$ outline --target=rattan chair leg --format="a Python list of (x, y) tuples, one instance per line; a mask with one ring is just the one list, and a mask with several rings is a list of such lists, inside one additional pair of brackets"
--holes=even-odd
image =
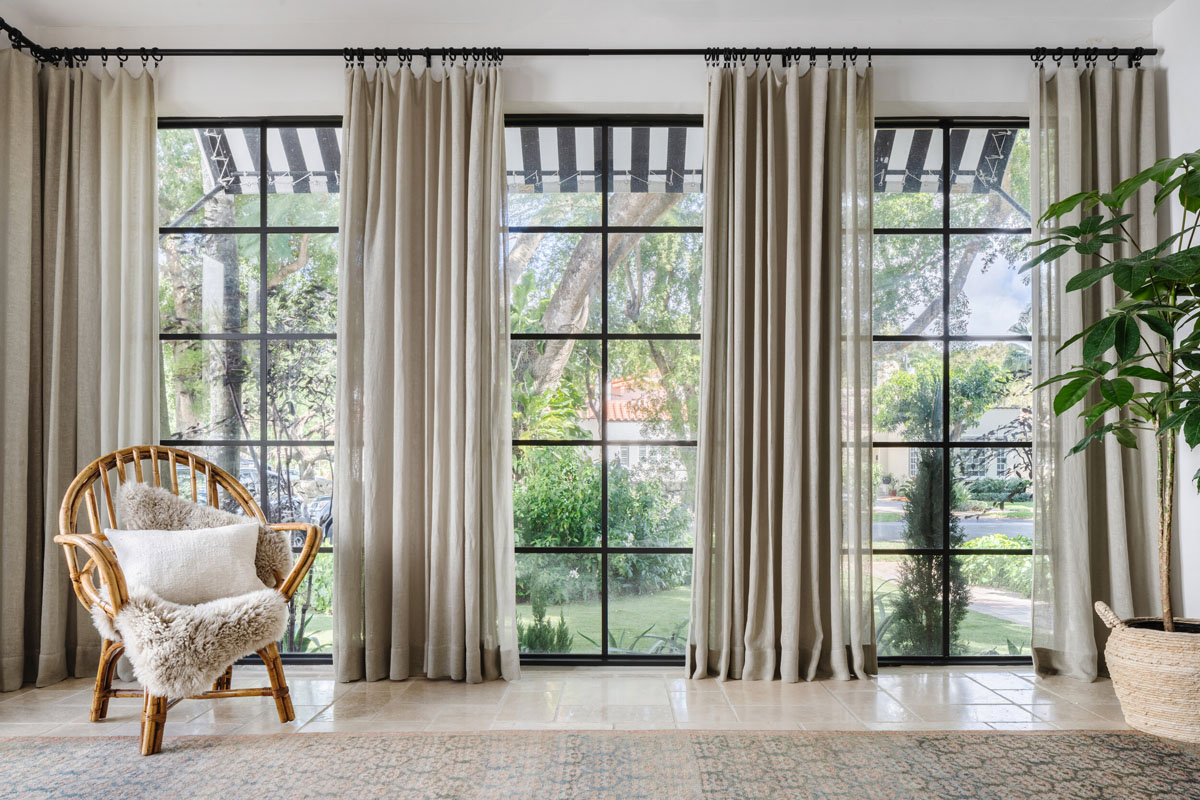
[(90, 711), (90, 721), (98, 722), (106, 718), (112, 687), (112, 683), (119, 658), (124, 649), (123, 643), (114, 642), (103, 638), (101, 652)]
[(295, 714), (277, 646), (275, 642), (256, 652), (264, 663), (266, 667), (273, 695), (277, 706), (277, 710), (281, 723), (289, 722), (295, 720)]
[(233, 665), (231, 664), (222, 675), (217, 678), (213, 685), (213, 690), (218, 691), (228, 690), (231, 689), (231, 685)]
[(155, 755), (161, 751), (168, 704), (168, 698), (155, 696), (144, 693), (144, 708), (141, 725), (141, 755)]

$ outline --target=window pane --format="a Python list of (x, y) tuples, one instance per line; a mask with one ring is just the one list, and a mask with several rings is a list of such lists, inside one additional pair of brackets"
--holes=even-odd
[(694, 511), (696, 464), (696, 448), (643, 445), (610, 448), (608, 487), (608, 540), (611, 547), (691, 547), (694, 539)]
[(996, 129), (952, 129), (950, 133), (951, 167), (955, 175), (951, 191), (951, 226), (956, 227), (1030, 227), (1030, 141), (1028, 129), (1000, 128)]
[(943, 307), (943, 240), (940, 235), (920, 234), (877, 234), (873, 241), (873, 326), (875, 335), (940, 335), (942, 331)]
[(959, 580), (956, 588), (964, 589), (968, 599), (967, 611), (959, 628), (959, 648), (954, 654), (977, 656), (1030, 655), (1032, 604), (1031, 606), (1032, 555), (969, 555), (954, 557), (953, 575)]
[(200, 129), (166, 129), (158, 131), (158, 225), (170, 227), (220, 227), (257, 225), (260, 220), (259, 180), (260, 134), (257, 128), (204, 128)]
[[(298, 522), (318, 525), (328, 537), (332, 529), (333, 447), (312, 446), (308, 447), (269, 447), (267, 451), (269, 518), (271, 522)], [(303, 545), (304, 535), (297, 531), (293, 543), (297, 548)]]
[(953, 473), (955, 482), (955, 509), (963, 518), (961, 522), (965, 538), (965, 547), (995, 549), (1026, 549), (1032, 547), (1033, 529), (1032, 484), (1033, 466), (1031, 449), (1027, 447), (1013, 448), (955, 448), (952, 452)]
[(951, 441), (1030, 441), (1032, 437), (1031, 345), (1027, 342), (956, 342), (951, 345), (950, 366), (951, 388)]
[(1032, 297), (1029, 274), (1019, 275), (1019, 267), (1027, 258), (1021, 249), (1028, 240), (1027, 235), (994, 235), (990, 236), (951, 236), (951, 285), (956, 292), (951, 303), (951, 332), (955, 334), (984, 335), (1029, 335)]
[(195, 439), (242, 440), (259, 436), (259, 343), (254, 341), (229, 340), (177, 341), (161, 341), (162, 365), (167, 423), (166, 439)]
[(940, 441), (942, 437), (943, 371), (943, 348), (941, 343), (909, 342), (875, 342), (873, 368), (874, 440), (879, 441)]
[(600, 234), (521, 233), (508, 235), (509, 251), (506, 267), (510, 290), (510, 326), (514, 333), (594, 333), (601, 331), (600, 306), (596, 301), (600, 296), (602, 247)]
[(340, 128), (272, 127), (267, 129), (268, 197), (268, 224), (287, 226), (337, 226), (339, 214), (340, 168)]
[(160, 236), (159, 257), (159, 294), (161, 331), (165, 333), (214, 333), (257, 332), (259, 328), (259, 237), (254, 235), (208, 234), (173, 234)]
[(507, 213), (509, 226), (577, 226), (601, 224), (601, 197), (599, 193), (602, 147), (600, 128), (563, 126), (559, 127), (541, 127), (507, 128), (505, 132), (507, 180)]
[(336, 331), (338, 243), (336, 234), (305, 234), (268, 235), (267, 294), (267, 318), (269, 331), (295, 333), (308, 332), (331, 333)]
[(601, 559), (599, 554), (566, 554), (516, 553), (516, 568), (518, 637), (520, 653), (598, 653), (601, 649)]
[(874, 225), (878, 228), (898, 228), (941, 227), (943, 222), (943, 203), (941, 188), (943, 162), (942, 131), (930, 129), (897, 128), (876, 130), (875, 138), (874, 197)]
[(701, 234), (680, 233), (638, 234), (610, 234), (609, 243), (609, 331), (621, 333), (699, 333), (701, 324), (701, 286), (703, 267), (703, 238)]
[(309, 572), (290, 603), (288, 621), (280, 648), (282, 652), (314, 653), (318, 652), (331, 653), (333, 648), (332, 602), (333, 598), (333, 553), (319, 553)]
[(515, 340), (511, 342), (512, 372), (513, 439), (571, 440), (595, 438), (599, 432), (601, 363), (599, 342), (571, 340)]
[[(942, 615), (943, 555), (884, 555), (876, 554), (872, 560), (872, 574), (875, 590), (875, 620), (878, 651), (880, 656), (937, 656), (942, 654)], [(958, 605), (952, 604), (952, 614), (960, 618), (966, 613), (965, 597), (961, 597)]]
[(328, 339), (271, 341), (268, 345), (268, 379), (267, 384), (268, 438), (282, 440), (329, 440), (333, 439), (336, 365), (336, 342)]
[(578, 446), (520, 446), (513, 449), (513, 509), (515, 540), (516, 546), (564, 547), (601, 546), (601, 457), (599, 448)]
[(615, 127), (610, 129), (610, 177), (609, 224), (617, 226), (699, 226), (703, 224), (702, 166), (704, 153), (704, 133), (700, 127), (657, 127)]
[(647, 654), (656, 655), (685, 655), (690, 614), (691, 554), (611, 554), (609, 558), (609, 652), (613, 655)]
[(943, 457), (939, 448), (913, 448), (877, 447), (873, 449), (874, 463), (873, 545), (876, 550), (888, 550), (918, 547), (941, 547), (943, 540), (943, 489), (941, 471)]
[[(201, 447), (191, 447), (187, 448), (234, 475), (261, 508), (262, 504), (259, 475), (259, 448), (255, 447), (231, 445), (212, 445)], [(238, 502), (221, 491), (219, 498), (220, 507), (227, 511), (240, 514), (243, 512)], [(202, 474), (198, 478), (197, 493), (199, 502), (208, 503), (208, 497)], [(182, 472), (179, 479), (183, 480)]]
[(700, 342), (695, 340), (672, 341), (614, 341), (609, 343), (609, 367), (610, 381), (608, 398), (607, 437), (611, 440), (664, 439), (687, 440), (696, 438), (698, 406)]

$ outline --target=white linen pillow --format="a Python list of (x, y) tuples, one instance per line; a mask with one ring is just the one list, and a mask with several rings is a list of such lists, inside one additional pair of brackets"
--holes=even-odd
[(219, 527), (175, 531), (106, 529), (105, 534), (114, 549), (129, 591), (148, 590), (171, 602), (192, 605), (262, 590), (264, 586), (257, 576), (255, 566), (259, 527), (256, 521)]

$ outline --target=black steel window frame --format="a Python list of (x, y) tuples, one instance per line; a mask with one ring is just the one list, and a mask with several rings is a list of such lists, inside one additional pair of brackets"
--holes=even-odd
[(601, 238), (601, 332), (572, 334), (554, 333), (511, 333), (511, 339), (540, 341), (553, 340), (598, 341), (601, 346), (601, 379), (599, 435), (596, 439), (573, 440), (512, 439), (513, 446), (549, 447), (584, 446), (600, 448), (601, 454), (601, 546), (548, 547), (516, 546), (515, 553), (598, 554), (601, 560), (601, 652), (597, 654), (520, 654), (522, 664), (611, 665), (684, 665), (684, 655), (614, 655), (609, 653), (608, 635), (609, 619), (609, 592), (608, 557), (619, 554), (653, 555), (660, 554), (693, 554), (692, 547), (610, 547), (608, 541), (608, 476), (610, 448), (626, 446), (658, 446), (697, 447), (697, 440), (629, 439), (608, 439), (607, 434), (608, 397), (608, 347), (612, 341), (700, 341), (700, 333), (629, 334), (609, 332), (608, 303), (608, 238), (610, 233), (680, 233), (703, 234), (703, 226), (612, 226), (608, 224), (611, 130), (616, 127), (703, 127), (703, 117), (698, 115), (540, 115), (510, 114), (505, 117), (505, 127), (568, 127), (601, 128), (603, 176), (597, 176), (601, 186), (601, 224), (597, 226), (508, 226), (509, 233), (545, 233), (598, 234)]
[(940, 548), (917, 548), (875, 551), (887, 555), (932, 555), (941, 557), (942, 581), (942, 654), (934, 656), (879, 656), (880, 665), (983, 664), (1031, 664), (1032, 656), (967, 656), (951, 654), (950, 571), (953, 556), (979, 555), (1032, 556), (1032, 549), (967, 549), (950, 547), (953, 451), (990, 448), (1009, 450), (1032, 448), (1032, 441), (950, 441), (950, 357), (952, 344), (958, 342), (1032, 342), (1032, 335), (950, 335), (951, 282), (950, 277), (950, 244), (952, 235), (1031, 235), (1031, 227), (954, 227), (951, 223), (950, 137), (952, 129), (1006, 128), (1025, 129), (1029, 127), (1028, 118), (941, 117), (937, 118), (878, 118), (875, 129), (932, 129), (940, 134), (943, 158), (941, 170), (942, 224), (938, 227), (898, 228), (874, 227), (872, 235), (939, 235), (942, 239), (942, 333), (937, 335), (872, 335), (872, 342), (926, 342), (942, 345), (942, 429), (940, 442), (871, 442), (874, 448), (936, 449), (941, 453), (943, 461), (942, 507), (943, 511), (943, 542)]
[[(336, 340), (336, 333), (302, 333), (270, 332), (267, 320), (268, 296), (268, 235), (291, 234), (338, 234), (338, 226), (272, 226), (268, 224), (268, 183), (267, 128), (305, 128), (342, 127), (342, 117), (160, 118), (157, 129), (238, 128), (257, 128), (259, 132), (259, 220), (257, 225), (222, 227), (187, 226), (159, 226), (158, 236), (186, 234), (222, 234), (255, 235), (259, 236), (258, 301), (258, 332), (210, 333), (159, 333), (159, 341), (195, 341), (234, 340), (258, 344), (260, 437), (252, 439), (161, 439), (160, 444), (179, 447), (255, 447), (259, 449), (257, 461), (260, 506), (267, 518), (271, 518), (267, 454), (270, 447), (333, 447), (333, 440), (281, 440), (268, 438), (266, 381), (268, 374), (268, 351), (271, 341)], [(307, 663), (332, 664), (332, 653), (280, 653), (284, 663)], [(323, 543), (317, 553), (333, 553), (332, 547)], [(301, 551), (293, 547), (294, 554)]]

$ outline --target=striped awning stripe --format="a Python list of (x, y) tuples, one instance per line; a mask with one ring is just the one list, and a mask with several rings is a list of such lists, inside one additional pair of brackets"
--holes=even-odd
[[(604, 171), (602, 129), (590, 127), (511, 127), (506, 129), (506, 175), (510, 190), (538, 193), (600, 192), (599, 180)], [(702, 191), (704, 136), (701, 127), (614, 127), (610, 129), (611, 189), (620, 192), (650, 192), (689, 193)]]
[[(926, 129), (880, 129), (876, 134), (875, 145), (874, 192), (940, 192), (942, 187), (944, 157), (941, 131)], [(1018, 133), (1017, 129), (956, 129), (950, 131), (949, 171), (951, 176), (951, 191), (956, 192), (984, 194), (1001, 185)]]
[[(337, 193), (340, 189), (340, 167), (341, 129), (333, 127), (269, 127), (266, 133), (268, 186), (268, 193)], [(261, 149), (260, 129), (256, 128), (207, 128), (200, 131), (205, 171), (214, 184), (221, 183), (231, 194), (257, 194), (260, 189), (259, 173)]]

